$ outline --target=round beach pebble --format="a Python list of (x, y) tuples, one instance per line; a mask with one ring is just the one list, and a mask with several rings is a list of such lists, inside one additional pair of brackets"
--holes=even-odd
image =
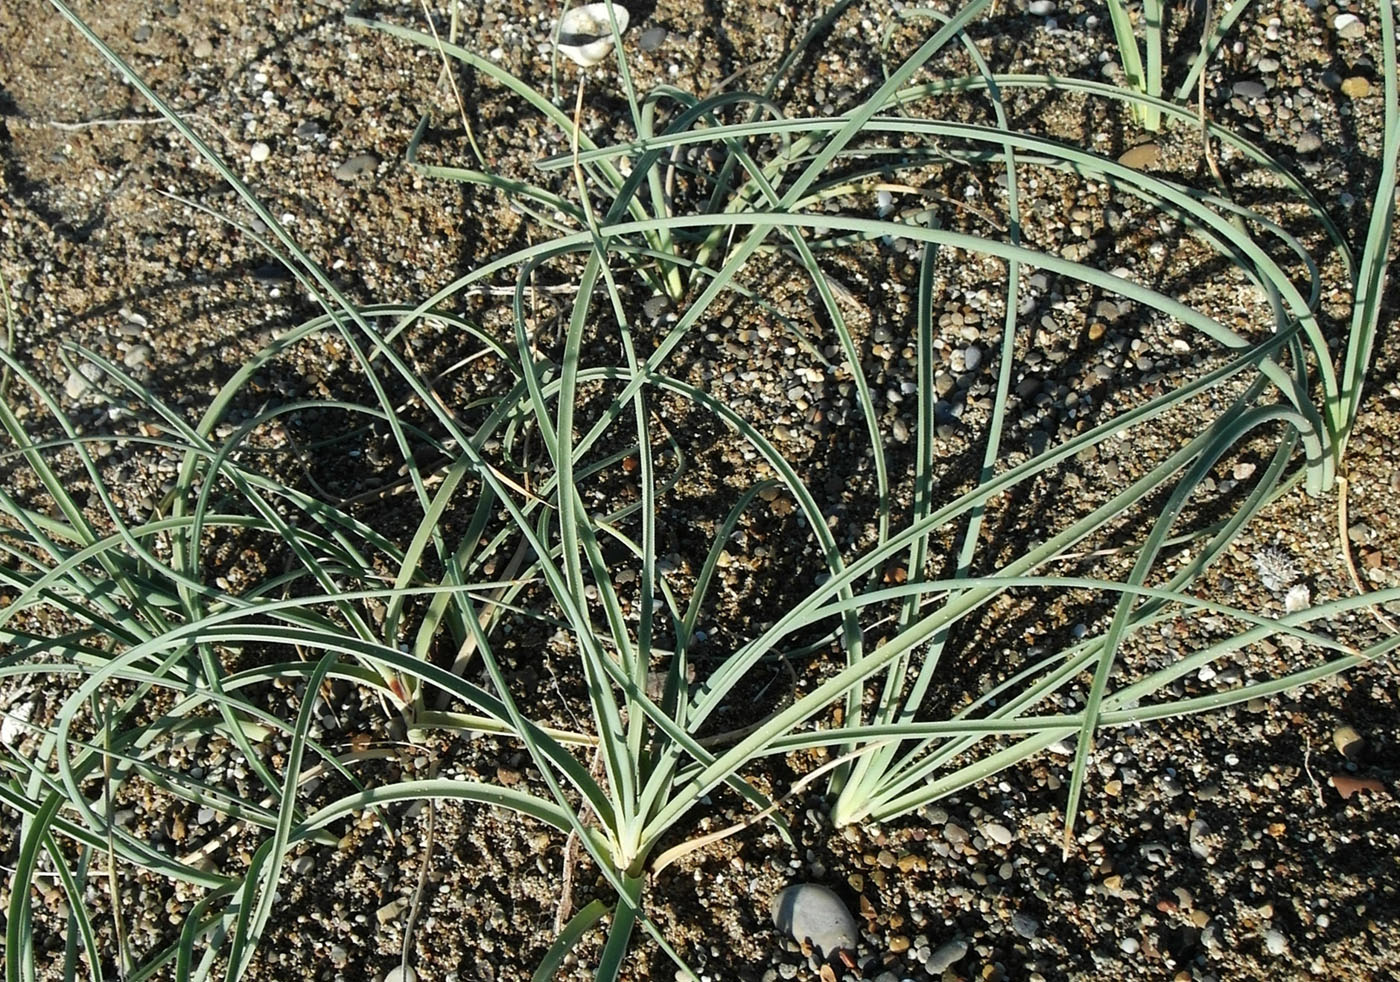
[(839, 949), (855, 949), (858, 934), (855, 920), (837, 895), (827, 887), (816, 884), (795, 884), (780, 891), (773, 900), (771, 910), (774, 925), (800, 942), (805, 939), (810, 940), (821, 956), (826, 958)]
[(1363, 99), (1371, 94), (1372, 87), (1368, 79), (1362, 76), (1354, 76), (1346, 79), (1342, 82), (1340, 88), (1343, 94), (1352, 99)]
[(968, 943), (961, 939), (955, 939), (945, 943), (931, 953), (924, 964), (925, 973), (938, 978), (949, 968), (964, 957), (969, 949)]

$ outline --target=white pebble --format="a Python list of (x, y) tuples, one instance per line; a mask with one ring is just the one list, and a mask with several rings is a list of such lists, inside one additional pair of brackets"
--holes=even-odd
[(1013, 834), (1006, 826), (996, 823), (988, 823), (981, 830), (986, 837), (999, 845), (1006, 845), (1010, 844), (1013, 838)]
[(1334, 28), (1340, 37), (1349, 39), (1362, 37), (1365, 33), (1365, 25), (1356, 15), (1349, 13), (1341, 13), (1334, 20)]
[(270, 147), (264, 142), (259, 141), (253, 144), (249, 152), (250, 159), (257, 164), (266, 161), (270, 156)]
[(567, 9), (560, 21), (558, 50), (579, 65), (586, 68), (597, 64), (609, 55), (613, 47), (612, 21), (615, 19), (619, 36), (626, 31), (630, 18), (629, 11), (620, 5), (608, 2), (588, 4)]
[(76, 400), (93, 387), (93, 383), (101, 376), (101, 369), (89, 362), (83, 362), (71, 372), (65, 383), (65, 392), (70, 399)]

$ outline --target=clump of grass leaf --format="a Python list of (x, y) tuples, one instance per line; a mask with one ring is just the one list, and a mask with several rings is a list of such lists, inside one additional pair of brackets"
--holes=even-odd
[[(538, 978), (611, 913), (596, 977), (617, 978), (638, 930), (685, 968), (647, 907), (653, 873), (714, 837), (699, 835), (687, 817), (713, 793), (742, 803), (786, 834), (779, 802), (749, 780), (758, 760), (799, 750), (830, 751), (831, 816), (839, 823), (894, 817), (1026, 759), (1053, 742), (1078, 736), (1067, 806), (1067, 845), (1100, 728), (1215, 708), (1311, 682), (1400, 646), (1400, 638), (1357, 647), (1336, 639), (1327, 624), (1398, 592), (1337, 600), (1275, 618), (1201, 598), (1194, 587), (1265, 503), (1297, 482), (1320, 495), (1333, 481), (1356, 416), (1390, 247), (1396, 153), (1390, 153), (1359, 262), (1335, 235), (1358, 303), (1348, 350), (1333, 352), (1314, 312), (1321, 285), (1314, 264), (1282, 228), (1243, 206), (1011, 126), (1004, 92), (1021, 86), (1118, 100), (1177, 119), (1190, 112), (1156, 97), (1094, 83), (992, 73), (963, 32), (988, 3), (974, 1), (935, 29), (851, 111), (831, 118), (787, 119), (764, 93), (703, 99), (665, 88), (640, 96), (617, 57), (637, 139), (593, 146), (573, 115), (466, 48), (377, 22), (372, 26), (429, 45), (510, 89), (567, 135), (572, 152), (540, 163), (564, 176), (556, 187), (510, 182), (480, 170), (428, 171), (507, 193), (544, 234), (532, 245), (477, 268), (423, 302), (352, 305), (218, 157), (59, 0), (52, 1), (237, 190), (270, 233), (265, 243), (325, 308), (238, 372), (194, 425), (93, 352), (113, 406), (146, 424), (124, 439), (175, 449), (183, 456), (167, 509), (135, 522), (113, 504), (103, 474), (74, 422), (18, 357), (3, 356), (26, 398), (45, 412), (45, 436), (6, 405), (7, 462), (28, 472), (40, 502), (4, 493), (0, 678), (48, 679), (64, 693), (52, 720), (28, 721), (30, 750), (4, 750), (0, 801), (22, 817), (19, 884), (47, 853), (69, 901), (74, 957), (101, 964), (85, 882), (118, 867), (181, 882), (202, 897), (164, 951), (121, 955), (131, 978), (182, 973), (239, 977), (255, 956), (277, 882), (294, 849), (337, 841), (337, 823), (371, 807), (450, 798), (505, 807), (576, 838), (614, 893), (583, 906), (547, 953)], [(841, 545), (815, 492), (757, 421), (673, 371), (670, 360), (723, 303), (767, 302), (746, 279), (761, 257), (784, 255), (810, 284), (851, 379), (875, 476), (875, 540), (852, 552)], [(1023, 270), (1040, 269), (1126, 299), (1193, 332), (1219, 356), (1195, 378), (1032, 453), (1007, 450)], [(294, 486), (259, 467), (252, 440), (301, 406), (275, 406), (223, 430), (241, 388), (291, 344), (334, 331), (357, 364), (367, 396), (320, 407), (375, 427), (404, 462), (410, 535), (386, 535), (347, 502)], [(1248, 335), (1154, 288), (1036, 247), (1022, 235), (1017, 191), (1028, 171), (1092, 177), (1180, 222), (1264, 298), (1272, 319)], [(934, 294), (941, 254), (953, 250), (994, 259), (1006, 275), (992, 406), (969, 488), (939, 495), (935, 449)], [(859, 342), (823, 260), (895, 236), (919, 244), (913, 502), (906, 515)], [(541, 779), (531, 787), (432, 777), (376, 783), (364, 751), (337, 752), (311, 736), (315, 702), (327, 679), (378, 694), (425, 746), (437, 736), (490, 734), (516, 741)], [(1173, 415), (1205, 412), (1190, 440), (1161, 454), (1141, 476), (1007, 556), (983, 551), (988, 516), (1070, 460)], [(721, 603), (727, 544), (764, 493), (778, 489), (796, 505), (808, 544), (802, 594), (720, 651), (703, 636), (702, 621)], [(1091, 626), (950, 710), (935, 701), (942, 682), (965, 683), (960, 632), (1008, 596), (1059, 595), (1098, 613)], [(684, 571), (661, 561), (666, 501), (685, 475), (687, 441), (658, 424), (666, 409), (729, 432), (772, 477), (739, 492), (710, 517), (708, 541)], [(917, 176), (922, 168), (999, 168), (1006, 188), (1004, 233), (948, 229), (929, 211), (898, 221), (827, 209), (825, 204)], [(112, 804), (135, 787), (154, 788), (213, 811), (257, 840), (245, 869), (156, 851), (117, 819)], [(404, 339), (429, 319), (456, 330), (497, 366), (502, 386), (471, 416), (447, 403), (403, 352)], [(1324, 654), (1314, 664), (1231, 689), (1180, 698), (1170, 684), (1275, 634)], [(206, 581), (204, 551), (212, 534), (274, 536), (286, 544), (287, 570), (236, 593)], [(1207, 476), (1266, 433), (1277, 447), (1245, 494), (1212, 526), (1179, 527)], [(1220, 640), (1131, 678), (1122, 652), (1155, 625), (1207, 613), (1233, 625)], [(576, 665), (586, 717), (539, 710), (538, 693), (519, 682), (521, 647), (546, 637)], [(495, 338), (449, 312), (449, 300), (505, 271), (515, 273), (511, 338)], [(248, 763), (247, 794), (171, 768), (172, 750), (212, 737)], [(751, 720), (756, 678), (818, 646), (837, 662)], [(530, 315), (532, 277), (563, 269), (575, 286), (556, 339), (536, 333)], [(1112, 538), (1125, 514), (1140, 523), (1123, 565), (1056, 575), (1060, 557)], [(721, 161), (683, 208), (668, 187), (687, 147), (715, 147)], [(1398, 136), (1392, 5), (1383, 3), (1387, 149)], [(955, 122), (917, 115), (942, 100), (985, 94), (991, 122)], [(12, 889), (7, 948), (12, 966), (29, 958), (27, 889)], [(920, 81), (950, 43), (961, 39), (979, 71), (972, 78)], [(676, 305), (675, 319), (644, 335), (634, 296), (655, 289)], [(309, 805), (300, 792), (309, 775), (337, 774), (346, 790)], [(266, 688), (289, 685), (298, 695), (295, 718), (270, 711)], [(1266, 168), (1268, 155), (1220, 127), (1210, 131)], [(96, 502), (79, 502), (61, 466), (85, 476)], [(1301, 289), (1275, 255), (1315, 270)], [(1279, 176), (1334, 231), (1324, 212), (1284, 171)], [(956, 542), (950, 562), (935, 563), (936, 543)]]

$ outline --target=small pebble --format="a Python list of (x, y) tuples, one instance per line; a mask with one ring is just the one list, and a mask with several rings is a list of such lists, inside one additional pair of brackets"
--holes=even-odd
[(567, 8), (560, 19), (558, 27), (558, 50), (583, 68), (592, 67), (608, 57), (613, 48), (613, 32), (612, 25), (615, 20), (619, 35), (626, 31), (630, 19), (629, 10), (618, 3), (608, 2), (586, 4)]
[(1366, 98), (1371, 94), (1372, 86), (1366, 78), (1361, 76), (1354, 76), (1346, 79), (1342, 82), (1340, 87), (1343, 94), (1349, 98), (1355, 100)]
[(1275, 929), (1267, 931), (1264, 938), (1266, 947), (1269, 953), (1275, 956), (1283, 955), (1287, 950), (1288, 945), (1286, 936), (1280, 931)]
[(143, 43), (149, 40), (152, 36), (153, 32), (153, 28), (147, 24), (142, 24), (136, 28), (132, 36), (134, 41), (138, 43)]
[(965, 940), (956, 939), (945, 943), (933, 952), (924, 963), (924, 971), (931, 976), (938, 977), (967, 954), (969, 946)]
[(1365, 741), (1357, 730), (1349, 724), (1343, 724), (1334, 729), (1332, 737), (1336, 750), (1349, 760), (1356, 758), (1364, 747)]
[(667, 29), (658, 25), (649, 28), (640, 35), (639, 46), (642, 51), (650, 53), (659, 49), (664, 43), (667, 37)]
[(288, 282), (294, 279), (292, 272), (280, 262), (269, 262), (254, 268), (253, 274), (256, 279), (263, 282)]
[(65, 393), (71, 399), (77, 400), (92, 387), (92, 383), (100, 376), (101, 370), (90, 362), (84, 362), (71, 372), (65, 383)]
[(1010, 844), (1013, 838), (1013, 834), (1006, 826), (996, 823), (990, 823), (982, 828), (982, 831), (987, 838), (999, 845), (1006, 845)]
[(206, 38), (202, 38), (194, 43), (192, 50), (193, 56), (198, 59), (207, 59), (212, 55), (214, 50), (212, 42)]
[(123, 359), (124, 365), (129, 368), (137, 368), (144, 364), (149, 358), (152, 353), (152, 349), (145, 345), (136, 345), (127, 351)]
[(1141, 170), (1155, 166), (1160, 158), (1161, 150), (1160, 146), (1154, 143), (1147, 143), (1132, 148), (1122, 154), (1118, 159), (1118, 163), (1134, 169)]
[(270, 157), (271, 151), (269, 145), (260, 141), (253, 144), (249, 152), (250, 159), (257, 164), (265, 161)]
[(1028, 6), (1029, 13), (1038, 16), (1050, 16), (1056, 12), (1056, 4), (1051, 0), (1033, 0)]
[(1277, 59), (1270, 57), (1261, 57), (1257, 64), (1258, 70), (1262, 73), (1269, 74), (1278, 71), (1280, 64)]
[(1016, 934), (1025, 939), (1029, 940), (1035, 938), (1041, 926), (1041, 922), (1037, 918), (1022, 912), (1017, 912), (1012, 915), (1011, 922), (1012, 927)]
[(1136, 938), (1126, 937), (1120, 940), (1119, 947), (1124, 953), (1129, 955), (1136, 954), (1140, 948), (1140, 943)]
[(1208, 838), (1211, 832), (1210, 827), (1204, 820), (1197, 819), (1191, 823), (1188, 835), (1188, 841), (1192, 853), (1199, 858), (1206, 860), (1211, 858), (1213, 850)]
[(364, 174), (371, 173), (376, 169), (380, 162), (380, 158), (372, 152), (368, 152), (351, 157), (336, 168), (333, 176), (340, 181), (350, 181)]
[(827, 887), (816, 884), (795, 884), (784, 889), (774, 897), (770, 911), (775, 926), (800, 942), (804, 939), (809, 939), (821, 956), (826, 958), (839, 949), (855, 949), (858, 936), (856, 922), (839, 897)]
[(1356, 39), (1364, 36), (1366, 32), (1365, 24), (1355, 15), (1350, 13), (1341, 13), (1334, 20), (1334, 28), (1340, 38), (1347, 39)]
[(1266, 93), (1266, 88), (1261, 82), (1246, 80), (1234, 83), (1232, 91), (1235, 95), (1243, 99), (1252, 100), (1262, 98)]

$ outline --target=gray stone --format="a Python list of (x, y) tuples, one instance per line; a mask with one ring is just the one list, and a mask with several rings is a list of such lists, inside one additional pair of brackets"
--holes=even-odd
[(1025, 939), (1029, 940), (1035, 938), (1041, 926), (1041, 922), (1037, 918), (1022, 912), (1016, 912), (1011, 919), (1011, 925), (1016, 934)]
[(639, 46), (642, 51), (650, 53), (659, 49), (664, 43), (667, 37), (667, 32), (665, 28), (658, 25), (649, 28), (640, 35)]
[(1234, 83), (1232, 91), (1235, 95), (1243, 99), (1250, 100), (1261, 98), (1266, 94), (1266, 88), (1261, 82), (1247, 80)]
[(341, 164), (334, 171), (335, 178), (342, 181), (350, 181), (364, 174), (373, 173), (381, 161), (379, 156), (371, 152), (366, 152), (352, 157)]
[(65, 383), (65, 393), (71, 399), (76, 400), (89, 391), (93, 387), (92, 383), (101, 375), (101, 370), (95, 364), (84, 362), (71, 372)]
[(924, 963), (924, 969), (930, 975), (935, 977), (939, 976), (966, 955), (969, 947), (966, 941), (959, 939), (955, 939), (945, 943), (933, 952)]
[(858, 932), (856, 922), (839, 897), (827, 887), (817, 884), (795, 884), (784, 889), (774, 897), (770, 911), (775, 926), (800, 942), (805, 939), (809, 940), (824, 959), (836, 951), (842, 949), (853, 950), (857, 944)]

